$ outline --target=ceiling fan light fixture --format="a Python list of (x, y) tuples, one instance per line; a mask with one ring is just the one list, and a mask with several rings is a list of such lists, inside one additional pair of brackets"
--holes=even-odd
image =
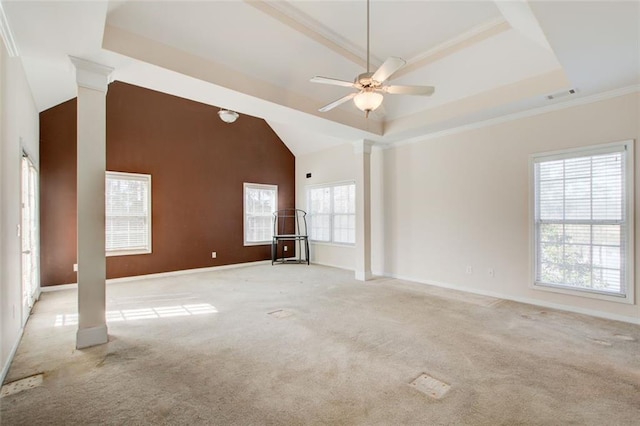
[(220, 118), (220, 119), (226, 123), (232, 123), (236, 121), (239, 116), (237, 112), (229, 110), (223, 109), (217, 112)]
[(354, 98), (354, 102), (357, 108), (366, 113), (376, 110), (382, 104), (383, 100), (383, 95), (380, 93), (373, 90), (369, 90), (365, 89), (358, 93)]
[(398, 57), (388, 57), (374, 73), (370, 71), (370, 0), (367, 0), (367, 21), (366, 42), (367, 48), (366, 59), (367, 65), (366, 72), (361, 74), (353, 82), (319, 76), (313, 77), (310, 82), (354, 88), (360, 92), (353, 92), (320, 108), (319, 112), (326, 112), (352, 99), (357, 107), (368, 117), (370, 112), (380, 107), (383, 101), (383, 96), (381, 92), (393, 95), (406, 95), (429, 96), (434, 93), (434, 88), (430, 86), (409, 86), (387, 85), (383, 84), (407, 62), (403, 59)]

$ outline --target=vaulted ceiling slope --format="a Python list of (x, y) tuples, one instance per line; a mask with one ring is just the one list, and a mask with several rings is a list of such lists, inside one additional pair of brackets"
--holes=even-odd
[[(640, 79), (640, 3), (633, 1), (395, 1), (371, 0), (371, 61), (373, 70), (389, 56), (403, 57), (408, 64), (393, 76), (392, 84), (436, 86), (432, 97), (385, 95), (383, 107), (367, 119), (350, 101), (327, 113), (317, 112), (320, 107), (348, 93), (350, 88), (309, 83), (310, 77), (321, 75), (350, 81), (366, 70), (366, 0), (320, 1), (93, 1), (41, 2), (0, 0), (5, 17), (2, 26), (22, 59), (38, 109), (43, 110), (76, 96), (75, 82), (68, 54), (113, 66), (115, 79), (266, 119), (297, 156), (346, 141), (365, 138), (386, 144), (410, 139), (498, 117), (595, 95), (638, 90)], [(548, 94), (565, 93), (576, 88), (575, 94), (548, 100)]]

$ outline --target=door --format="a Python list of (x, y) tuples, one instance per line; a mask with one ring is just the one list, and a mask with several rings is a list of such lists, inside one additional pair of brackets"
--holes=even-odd
[(39, 253), (38, 207), (37, 203), (38, 197), (38, 176), (37, 171), (33, 163), (25, 153), (22, 158), (22, 177), (21, 181), (22, 199), (21, 239), (22, 245), (22, 272), (23, 324), (27, 320), (34, 303), (39, 285), (39, 269), (38, 265)]

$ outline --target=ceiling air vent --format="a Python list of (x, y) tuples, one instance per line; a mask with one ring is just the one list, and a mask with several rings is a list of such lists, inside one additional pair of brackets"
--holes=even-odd
[(547, 94), (547, 99), (552, 100), (561, 98), (572, 95), (576, 93), (577, 93), (577, 89), (573, 88), (571, 89), (561, 91), (548, 95)]

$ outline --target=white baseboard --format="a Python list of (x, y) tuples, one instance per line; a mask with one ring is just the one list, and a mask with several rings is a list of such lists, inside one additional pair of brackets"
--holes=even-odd
[(349, 268), (344, 266), (323, 262), (319, 262), (311, 260), (309, 264), (316, 265), (325, 266), (348, 271), (355, 272), (355, 268)]
[(384, 274), (385, 277), (393, 278), (428, 285), (471, 293), (486, 296), (513, 301), (536, 306), (560, 310), (602, 318), (635, 324), (640, 324), (640, 318), (637, 318), (621, 315), (590, 309), (577, 307), (569, 305), (561, 304), (523, 297), (513, 296), (496, 292), (474, 289), (458, 285), (430, 280), (424, 280), (401, 275), (389, 274)]
[(108, 332), (106, 324), (104, 324), (99, 326), (81, 329), (77, 330), (76, 341), (76, 348), (81, 349), (103, 344), (108, 342)]
[[(118, 283), (138, 281), (142, 280), (160, 278), (177, 276), (215, 271), (253, 266), (264, 264), (270, 264), (271, 260), (266, 260), (264, 261), (259, 261), (234, 264), (209, 267), (157, 273), (110, 279), (105, 280), (107, 284), (113, 284)], [(72, 289), (77, 289), (77, 283), (72, 283), (68, 284), (64, 284), (42, 287), (40, 292), (51, 292)]]
[(16, 340), (13, 345), (6, 362), (4, 366), (3, 364), (2, 370), (0, 373), (0, 385), (3, 384), (7, 374), (10, 368), (11, 364), (19, 346), (24, 331), (24, 327), (21, 327), (18, 335)]
[(371, 271), (355, 271), (355, 279), (361, 281), (367, 281), (373, 279), (373, 273), (372, 275)]
[(41, 293), (46, 293), (50, 292), (66, 290), (73, 289), (77, 289), (77, 283), (70, 283), (68, 284), (64, 284), (48, 286), (41, 287)]

